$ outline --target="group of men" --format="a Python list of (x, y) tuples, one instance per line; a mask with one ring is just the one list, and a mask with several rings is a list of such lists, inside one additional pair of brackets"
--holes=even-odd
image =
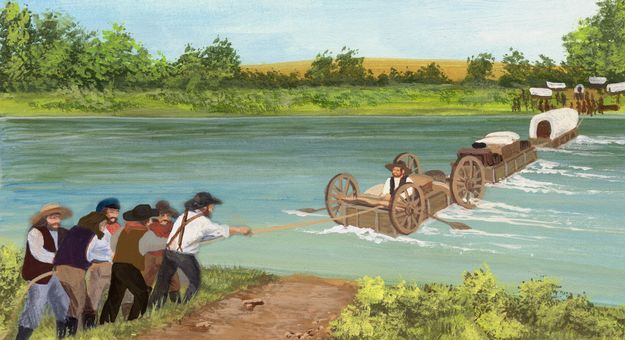
[[(17, 339), (28, 339), (40, 322), (46, 305), (50, 306), (56, 320), (56, 338), (76, 335), (80, 323), (86, 329), (116, 320), (125, 295), (129, 292), (133, 300), (126, 320), (134, 320), (145, 313), (149, 305), (161, 306), (168, 298), (174, 302), (188, 302), (200, 288), (201, 267), (196, 257), (202, 242), (228, 237), (234, 234), (249, 235), (252, 231), (247, 227), (233, 227), (216, 223), (211, 220), (213, 210), (221, 201), (207, 192), (199, 192), (185, 204), (184, 214), (180, 214), (166, 201), (158, 201), (153, 209), (149, 204), (140, 204), (122, 214), (125, 223), (123, 228), (118, 221), (121, 205), (117, 198), (107, 198), (98, 203), (95, 210), (81, 217), (76, 225), (69, 230), (61, 227), (61, 221), (72, 216), (71, 210), (58, 204), (46, 204), (32, 218), (27, 237), (22, 275), (25, 280), (30, 281), (26, 300), (19, 321)], [(190, 281), (184, 297), (180, 297), (180, 283), (176, 273), (179, 268)], [(97, 313), (104, 291), (108, 292), (98, 320)]]

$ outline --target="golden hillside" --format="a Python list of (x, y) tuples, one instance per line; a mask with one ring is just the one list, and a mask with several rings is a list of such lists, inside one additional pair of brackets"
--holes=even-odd
[[(451, 80), (456, 81), (464, 79), (466, 75), (466, 60), (455, 60), (413, 59), (385, 58), (364, 58), (364, 67), (371, 70), (376, 76), (382, 73), (389, 73), (392, 66), (399, 71), (403, 72), (407, 70), (416, 71), (421, 67), (433, 62), (438, 64)], [(303, 76), (310, 66), (312, 60), (285, 62), (266, 64), (256, 64), (242, 65), (242, 69), (247, 70), (265, 72), (273, 70), (286, 74), (296, 72)], [(503, 64), (497, 62), (494, 66), (494, 72), (496, 78), (503, 74)]]

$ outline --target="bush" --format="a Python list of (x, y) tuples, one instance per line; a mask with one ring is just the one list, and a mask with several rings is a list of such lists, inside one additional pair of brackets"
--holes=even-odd
[(128, 108), (135, 106), (128, 101), (121, 100), (111, 91), (100, 91), (84, 90), (76, 88), (69, 89), (57, 91), (57, 95), (60, 99), (45, 102), (35, 101), (30, 103), (31, 107), (49, 109), (57, 109), (63, 111), (75, 111), (98, 112), (113, 112)]
[(16, 311), (18, 301), (17, 296), (21, 296), (25, 287), (25, 282), (21, 277), (21, 268), (23, 260), (23, 252), (12, 244), (0, 246), (0, 328), (6, 329), (10, 326), (7, 324), (12, 318)]
[(625, 307), (595, 307), (584, 295), (576, 296), (558, 291), (560, 287), (555, 279), (547, 278), (520, 283), (517, 296), (507, 292), (499, 285), (490, 268), (486, 267), (466, 274), (462, 284), (456, 287), (438, 284), (428, 284), (421, 288), (401, 282), (394, 286), (386, 286), (380, 277), (359, 279), (360, 289), (354, 302), (343, 310), (339, 318), (331, 323), (332, 334), (339, 339), (547, 339), (600, 339), (625, 338)]

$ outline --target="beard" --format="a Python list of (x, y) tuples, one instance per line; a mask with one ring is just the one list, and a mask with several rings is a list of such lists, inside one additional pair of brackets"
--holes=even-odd
[(204, 216), (210, 219), (212, 216), (212, 212), (207, 211), (203, 213)]
[(55, 230), (59, 228), (60, 228), (60, 223), (54, 223), (52, 224), (48, 224), (48, 228), (51, 229), (55, 229)]
[(117, 218), (115, 217), (111, 217), (107, 219), (107, 223), (109, 224), (113, 224), (117, 222)]

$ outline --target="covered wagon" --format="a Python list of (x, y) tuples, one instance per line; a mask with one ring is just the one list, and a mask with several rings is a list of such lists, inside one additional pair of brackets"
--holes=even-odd
[(535, 146), (556, 148), (565, 143), (573, 139), (577, 136), (577, 129), (579, 121), (579, 116), (576, 110), (569, 108), (561, 108), (552, 110), (536, 115), (531, 119), (529, 129), (529, 141)]
[[(389, 235), (408, 234), (415, 232), (425, 220), (454, 202), (450, 189), (450, 180), (441, 170), (423, 171), (416, 155), (409, 153), (403, 153), (396, 156), (393, 163), (401, 161), (407, 166), (408, 170), (406, 174), (413, 181), (399, 186), (388, 201), (381, 196), (383, 183), (376, 185), (362, 192), (356, 179), (350, 173), (340, 173), (333, 177), (326, 186), (325, 193), (325, 202), (329, 216), (338, 224), (374, 229), (375, 231)], [(471, 189), (482, 191), (486, 188), (480, 185)], [(461, 180), (466, 181), (473, 180), (467, 175)], [(460, 200), (459, 204), (467, 207), (471, 207)], [(476, 194), (480, 197), (484, 194), (480, 192)], [(479, 176), (478, 172), (473, 175)]]
[(487, 134), (484, 138), (478, 140), (470, 147), (460, 149), (457, 153), (457, 160), (452, 164), (451, 187), (452, 195), (455, 201), (464, 206), (473, 207), (476, 201), (482, 197), (484, 190), (475, 190), (489, 183), (495, 183), (521, 170), (537, 159), (536, 149), (526, 140), (521, 140), (517, 133), (509, 131), (500, 131)]

